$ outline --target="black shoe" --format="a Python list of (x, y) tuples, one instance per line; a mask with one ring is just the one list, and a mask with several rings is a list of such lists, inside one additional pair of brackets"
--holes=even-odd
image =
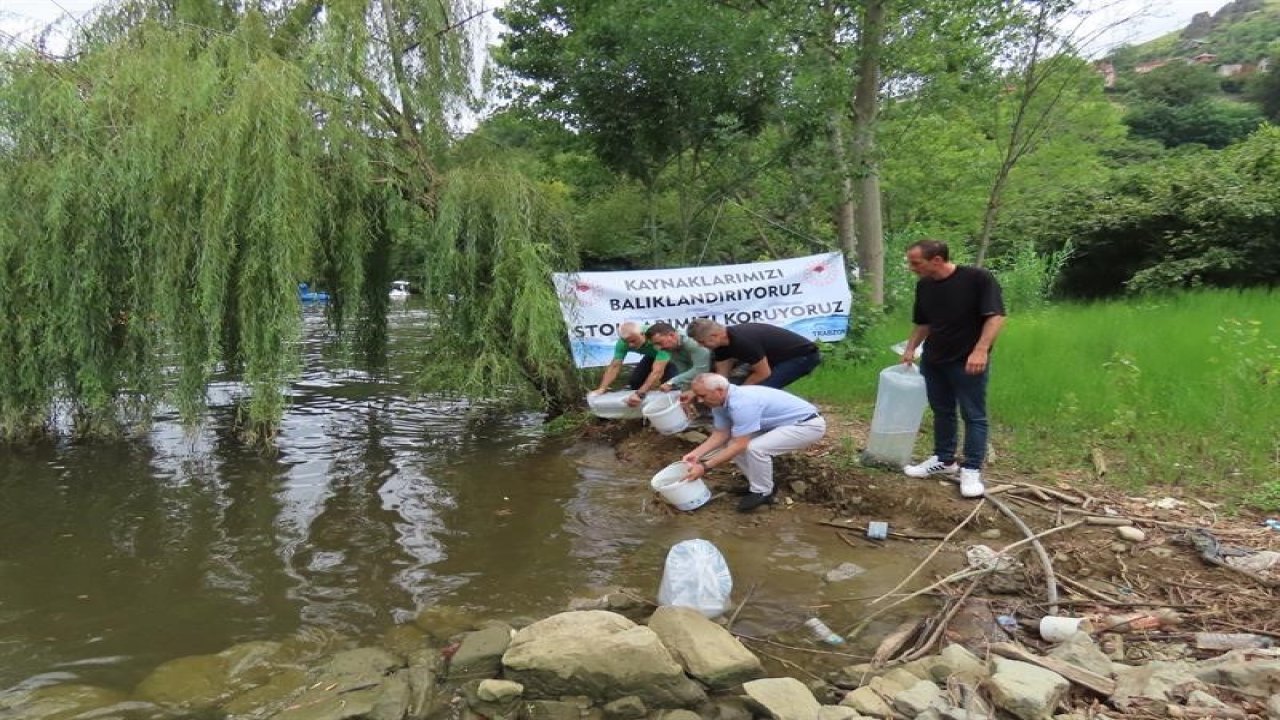
[(773, 493), (747, 493), (740, 501), (737, 507), (738, 512), (746, 513), (754, 511), (759, 506), (773, 503)]

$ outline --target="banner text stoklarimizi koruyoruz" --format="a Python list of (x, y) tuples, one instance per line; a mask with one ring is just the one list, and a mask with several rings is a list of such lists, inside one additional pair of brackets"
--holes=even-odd
[(611, 360), (619, 323), (633, 321), (648, 324), (664, 320), (682, 331), (694, 318), (707, 317), (727, 326), (748, 322), (762, 322), (784, 327), (815, 340), (832, 341), (844, 338), (850, 314), (850, 296), (842, 253), (831, 253), (771, 262), (690, 268), (612, 272), (587, 272), (553, 275), (577, 366), (582, 367), (604, 366)]

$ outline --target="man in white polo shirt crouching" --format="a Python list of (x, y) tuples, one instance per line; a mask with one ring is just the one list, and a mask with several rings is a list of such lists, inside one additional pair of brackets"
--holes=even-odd
[[(713, 430), (709, 438), (681, 459), (691, 466), (685, 479), (692, 480), (702, 476), (711, 468), (732, 461), (743, 471), (749, 481), (749, 492), (738, 504), (738, 512), (751, 512), (763, 504), (772, 503), (776, 488), (773, 479), (773, 456), (802, 449), (815, 443), (825, 435), (826, 425), (816, 406), (786, 391), (760, 385), (731, 385), (725, 376), (705, 372), (694, 379), (691, 389), (696, 398), (712, 408)], [(709, 452), (718, 449), (717, 453), (704, 459)]]

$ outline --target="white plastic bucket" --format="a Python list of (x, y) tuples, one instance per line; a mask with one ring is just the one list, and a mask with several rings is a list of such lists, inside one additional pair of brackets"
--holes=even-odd
[(642, 411), (639, 405), (633, 407), (626, 404), (626, 399), (634, 393), (629, 390), (622, 390), (595, 395), (591, 395), (587, 397), (588, 406), (593, 414), (603, 419), (623, 419), (640, 418)]
[(687, 483), (682, 480), (688, 473), (688, 465), (680, 460), (668, 466), (654, 475), (651, 481), (651, 488), (662, 496), (665, 501), (680, 510), (685, 511), (695, 510), (707, 502), (711, 496), (710, 490), (700, 477)]
[(689, 420), (684, 407), (679, 402), (679, 393), (657, 395), (645, 402), (642, 408), (643, 415), (653, 426), (656, 431), (664, 435), (671, 435), (685, 430), (688, 426)]

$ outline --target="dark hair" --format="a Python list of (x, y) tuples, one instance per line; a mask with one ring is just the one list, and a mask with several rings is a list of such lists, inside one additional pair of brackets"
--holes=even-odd
[(919, 249), (923, 259), (928, 260), (938, 257), (949, 262), (949, 248), (944, 241), (928, 239), (915, 242), (908, 247), (908, 252), (913, 249)]
[(667, 334), (676, 332), (676, 330), (671, 324), (664, 322), (656, 322), (648, 327), (648, 328), (645, 332), (645, 338), (652, 340), (656, 335), (663, 334)]
[(708, 337), (711, 333), (724, 327), (709, 318), (699, 318), (692, 321), (688, 327), (687, 334), (696, 341), (700, 342)]

